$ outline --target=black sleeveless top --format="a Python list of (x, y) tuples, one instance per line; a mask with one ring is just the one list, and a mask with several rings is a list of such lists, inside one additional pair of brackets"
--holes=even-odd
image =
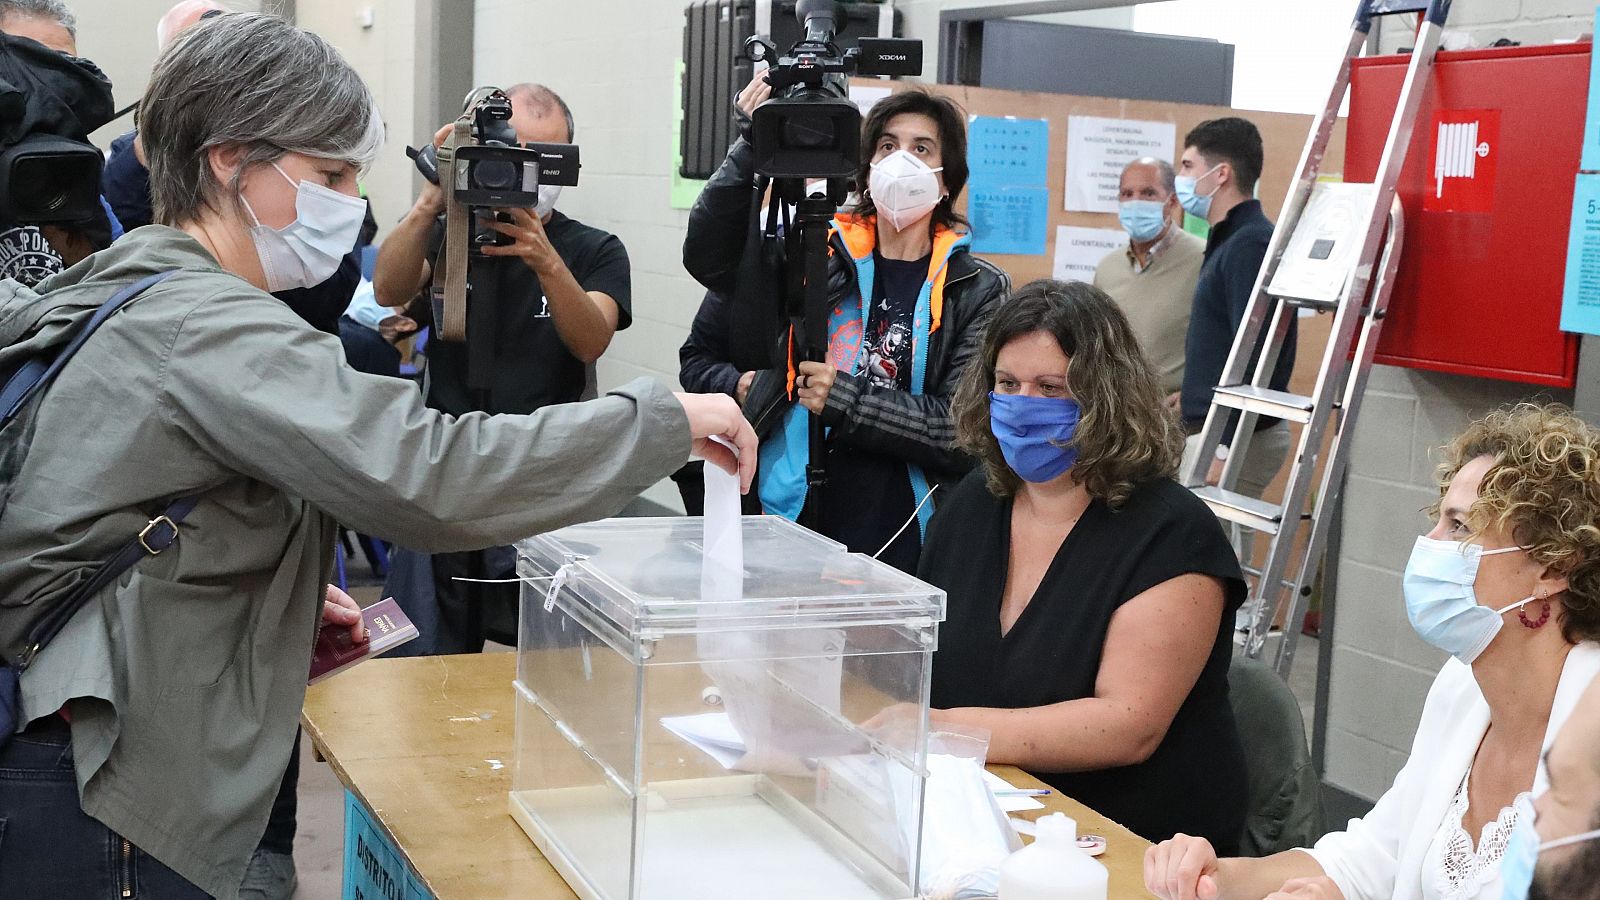
[(1063, 542), (1034, 596), (1010, 631), (1001, 637), (999, 614), (1009, 559), (1012, 501), (994, 498), (978, 470), (965, 479), (932, 520), (919, 569), (919, 577), (948, 591), (948, 612), (933, 661), (932, 705), (936, 708), (971, 707), (1024, 708), (1092, 697), (1110, 621), (1120, 605), (1154, 586), (1188, 573), (1216, 576), (1224, 585), (1225, 606), (1205, 667), (1156, 751), (1142, 764), (1097, 771), (1072, 773), (1032, 772), (1034, 776), (1153, 842), (1180, 832), (1206, 837), (1223, 856), (1235, 854), (1243, 831), (1248, 793), (1244, 755), (1229, 702), (1227, 676), (1232, 650), (1233, 615), (1247, 594), (1237, 559), (1216, 518), (1192, 492), (1167, 479), (1140, 484), (1119, 510), (1094, 499)]

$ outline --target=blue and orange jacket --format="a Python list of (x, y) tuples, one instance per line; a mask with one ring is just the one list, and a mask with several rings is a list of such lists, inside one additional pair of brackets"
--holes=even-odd
[[(979, 350), (983, 326), (1011, 288), (1004, 272), (969, 253), (965, 233), (947, 229), (935, 235), (933, 262), (919, 302), (920, 319), (911, 392), (874, 387), (850, 365), (837, 376), (822, 418), (832, 441), (904, 460), (913, 483), (942, 484), (957, 482), (974, 465), (972, 459), (954, 448), (955, 430), (949, 407), (962, 371)], [(759, 262), (772, 284), (781, 285), (786, 264), (780, 242), (770, 242), (756, 250), (750, 237), (757, 203), (754, 184), (753, 147), (741, 136), (691, 208), (683, 253), (685, 267), (703, 286), (728, 298), (728, 305), (761, 303), (758, 334), (739, 324), (741, 309), (728, 309), (730, 343), (756, 346), (761, 363), (732, 359), (741, 368), (771, 367), (759, 371), (746, 398), (744, 410), (763, 438), (763, 463), (789, 458), (788, 446), (798, 444), (803, 471), (804, 444), (787, 438), (795, 419), (791, 377), (782, 352), (786, 335), (778, 292), (747, 292), (740, 300), (739, 279), (745, 263)], [(870, 303), (874, 279), (872, 264), (877, 230), (873, 219), (840, 214), (830, 238), (829, 302), (836, 321), (850, 315), (861, 322), (863, 287)], [(796, 496), (803, 505), (804, 478), (797, 496), (791, 490), (780, 511), (797, 513)], [(941, 498), (938, 494), (922, 510), (923, 523)], [(763, 498), (773, 476), (768, 468), (761, 475)], [(764, 253), (758, 260), (744, 259), (751, 252)], [(784, 453), (773, 442), (785, 440)], [(916, 492), (919, 502), (927, 489)]]

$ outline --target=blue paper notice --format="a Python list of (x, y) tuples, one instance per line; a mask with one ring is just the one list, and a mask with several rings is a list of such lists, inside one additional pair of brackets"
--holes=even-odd
[(1600, 174), (1577, 174), (1569, 241), (1560, 327), (1565, 331), (1600, 335)]
[(968, 191), (968, 217), (972, 227), (974, 252), (996, 254), (1044, 254), (1047, 249), (1049, 217), (1049, 196), (1047, 187), (994, 186), (974, 180)]
[(992, 179), (992, 183), (1043, 188), (1048, 182), (1048, 122), (1041, 119), (1018, 119), (1005, 117), (973, 116), (969, 122), (968, 137), (969, 172), (971, 180)]
[(999, 254), (1043, 254), (1047, 251), (1049, 219), (1048, 180), (1048, 124), (1045, 120), (976, 116), (970, 120), (968, 134), (969, 157), (968, 216), (973, 228), (973, 252)]
[[(1592, 54), (1589, 85), (1587, 112), (1580, 168), (1586, 171), (1600, 171), (1600, 54)], [(1600, 7), (1596, 9), (1596, 33), (1600, 35)]]

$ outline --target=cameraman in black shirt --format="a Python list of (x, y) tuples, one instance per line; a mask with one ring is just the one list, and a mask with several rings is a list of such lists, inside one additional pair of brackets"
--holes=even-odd
[[(602, 356), (617, 331), (631, 324), (630, 268), (626, 251), (618, 237), (567, 217), (554, 209), (561, 187), (543, 185), (535, 210), (511, 209), (512, 223), (484, 222), (511, 240), (508, 245), (481, 248), (486, 256), (501, 257), (492, 385), (485, 393), (467, 387), (467, 344), (442, 342), (436, 333), (428, 345), (427, 403), (454, 416), (476, 411), (524, 415), (545, 406), (578, 401), (586, 386), (587, 368)], [(425, 557), (399, 550), (387, 592), (393, 593), (424, 636), (398, 652), (402, 654), (478, 652), (487, 636), (515, 644), (517, 586), (456, 581), (455, 577), (494, 578), (509, 576), (514, 558), (510, 547), (432, 556), (430, 575)], [(411, 303), (428, 285), (443, 242), (444, 195), (437, 185), (426, 182), (415, 204), (381, 245), (374, 275), (375, 298), (384, 306), (410, 307), (421, 323), (428, 320), (430, 303)], [(521, 143), (572, 143), (575, 128), (570, 110), (557, 94), (540, 85), (520, 84), (505, 90), (514, 107), (510, 123)], [(441, 129), (436, 144), (449, 132)]]

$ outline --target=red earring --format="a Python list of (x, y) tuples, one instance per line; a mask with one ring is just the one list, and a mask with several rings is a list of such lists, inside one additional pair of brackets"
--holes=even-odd
[(1538, 618), (1531, 620), (1527, 615), (1525, 606), (1518, 609), (1519, 620), (1524, 627), (1534, 630), (1539, 629), (1547, 623), (1551, 614), (1550, 604), (1541, 594), (1540, 599), (1542, 608)]

